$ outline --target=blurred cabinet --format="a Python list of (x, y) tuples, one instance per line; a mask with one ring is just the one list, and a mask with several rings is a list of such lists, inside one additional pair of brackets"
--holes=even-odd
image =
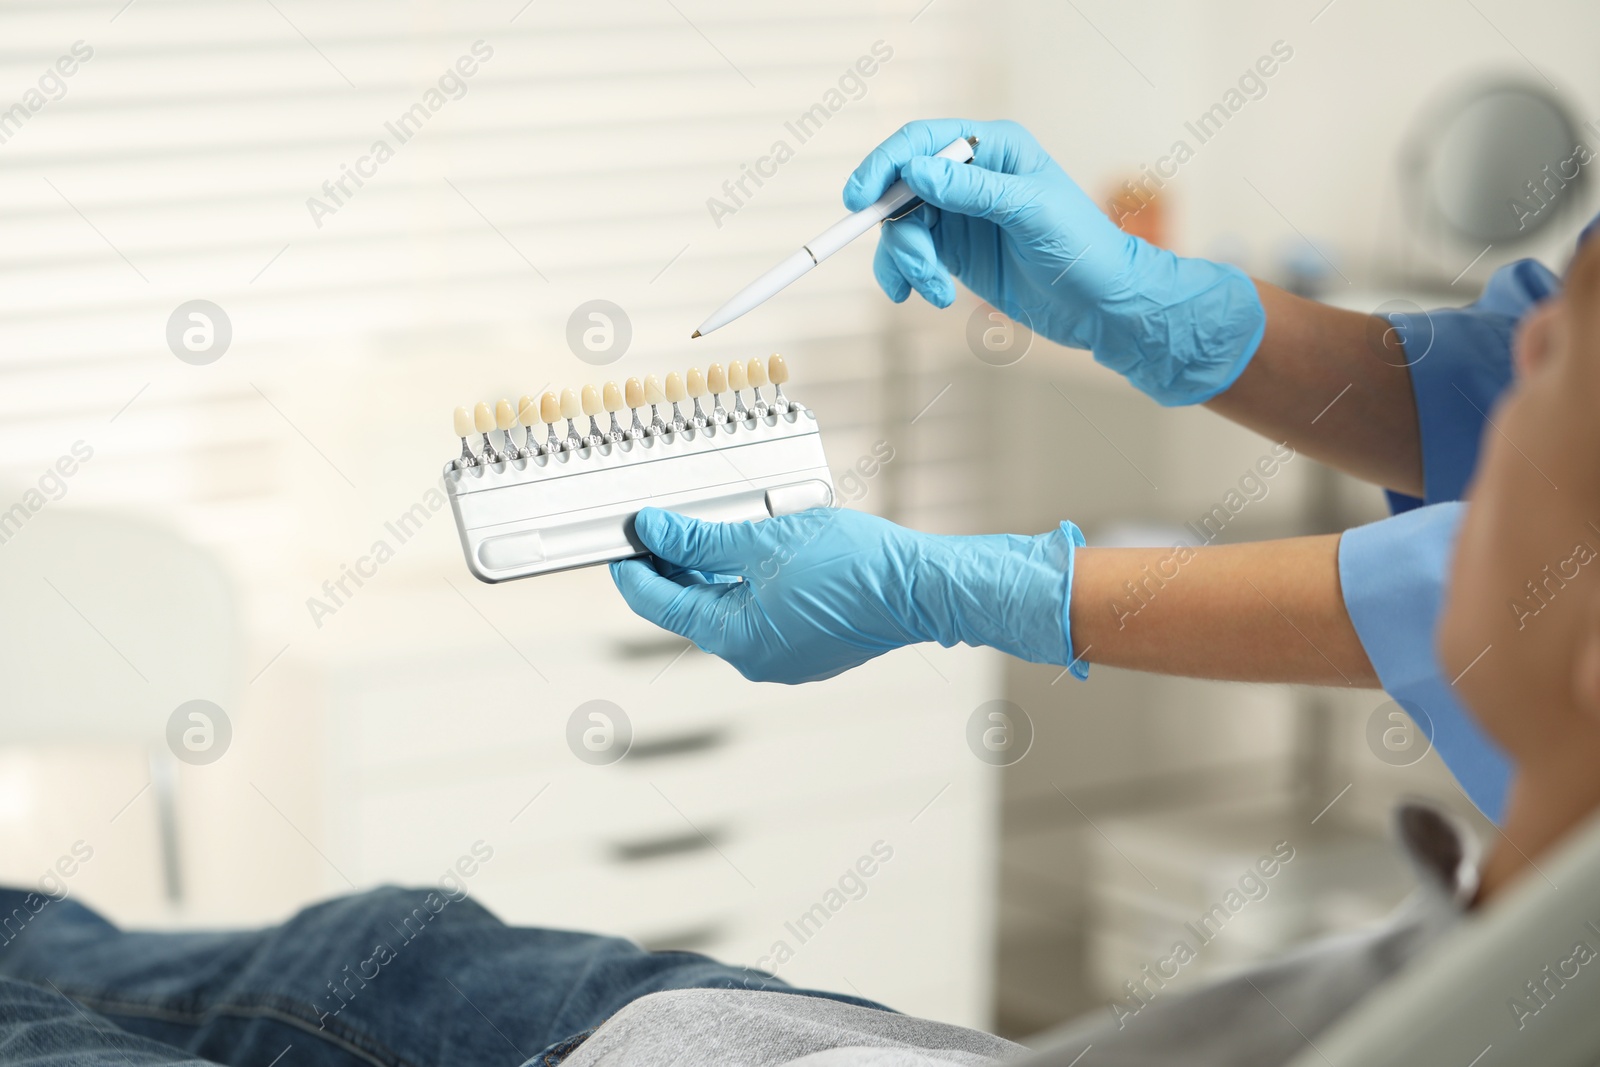
[[(987, 1023), (991, 1000), (997, 780), (966, 747), (966, 719), (977, 706), (999, 695), (999, 658), (982, 649), (904, 649), (830, 681), (799, 687), (752, 684), (725, 664), (609, 606), (551, 632), (548, 609), (518, 618), (516, 603), (593, 581), (592, 576), (560, 576), (488, 590), (455, 583), (494, 623), (473, 618), (454, 591), (420, 594), (389, 615), (444, 612), (464, 618), (460, 645), (422, 649), (363, 626), (361, 644), (324, 649), (297, 664), (325, 729), (321, 804), (327, 893), (385, 882), (461, 885), (508, 922), (620, 933), (653, 948), (683, 948), (774, 971), (792, 984), (855, 993), (908, 1012), (971, 1025)], [(585, 761), (583, 733), (597, 728), (632, 737), (626, 755), (609, 765)]]

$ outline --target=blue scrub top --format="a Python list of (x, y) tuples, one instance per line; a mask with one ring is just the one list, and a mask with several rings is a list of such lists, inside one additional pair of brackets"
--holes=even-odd
[[(1388, 493), (1393, 517), (1345, 532), (1339, 548), (1339, 571), (1347, 612), (1386, 692), (1423, 713), (1415, 716), (1467, 795), (1490, 819), (1501, 820), (1510, 778), (1509, 762), (1460, 703), (1434, 652), (1434, 638), (1455, 539), (1465, 505), (1460, 502), (1477, 462), (1479, 444), (1490, 410), (1512, 379), (1511, 338), (1518, 324), (1537, 304), (1560, 291), (1559, 278), (1538, 262), (1522, 259), (1495, 272), (1479, 299), (1468, 307), (1387, 316), (1406, 346), (1420, 426), (1424, 481), (1424, 498)], [(1598, 218), (1583, 233), (1582, 241), (1600, 222)]]

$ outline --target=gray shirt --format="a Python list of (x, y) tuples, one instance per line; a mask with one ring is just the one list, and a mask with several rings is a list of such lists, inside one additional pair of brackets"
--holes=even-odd
[(1398, 808), (1393, 819), (1401, 848), (1422, 886), (1387, 922), (1372, 928), (1319, 941), (1195, 991), (1152, 1002), (1135, 1014), (1096, 1013), (1046, 1036), (1032, 1057), (1023, 1047), (980, 1031), (819, 998), (784, 993), (735, 990), (682, 990), (654, 993), (633, 1002), (606, 1022), (565, 1061), (570, 1067), (665, 1067), (684, 1064), (737, 1067), (931, 1067), (990, 1064), (1024, 1058), (1029, 1064), (1089, 1067), (1178, 1064), (1188, 1067), (1264, 1067), (1289, 1061), (1382, 981), (1392, 976), (1459, 922), (1479, 885), (1480, 850), (1473, 836), (1452, 817), (1430, 806), (1414, 802)]

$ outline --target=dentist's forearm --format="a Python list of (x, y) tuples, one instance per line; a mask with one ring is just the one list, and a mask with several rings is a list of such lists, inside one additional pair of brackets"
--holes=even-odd
[(1345, 609), (1338, 574), (1338, 534), (1236, 545), (1147, 549), (1079, 548), (1076, 557), (1069, 614), (1073, 653), (1089, 663), (1207, 679), (1375, 687), (1380, 684)]
[(1258, 281), (1255, 285), (1266, 312), (1266, 330), (1258, 350), (1235, 383), (1205, 406), (1276, 441), (1287, 441), (1295, 450), (1367, 481), (1420, 497), (1423, 483), (1420, 437), (1411, 379), (1401, 341), (1381, 318), (1320, 304)]

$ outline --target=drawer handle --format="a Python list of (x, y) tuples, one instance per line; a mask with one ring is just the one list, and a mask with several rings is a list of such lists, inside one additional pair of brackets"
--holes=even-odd
[(610, 847), (611, 856), (618, 863), (638, 863), (717, 848), (726, 835), (721, 829), (714, 829), (706, 833), (691, 830), (682, 833), (629, 842), (615, 842)]
[(716, 748), (725, 743), (729, 733), (725, 727), (711, 727), (705, 729), (678, 734), (647, 741), (634, 740), (627, 754), (629, 761), (633, 762), (692, 754)]

